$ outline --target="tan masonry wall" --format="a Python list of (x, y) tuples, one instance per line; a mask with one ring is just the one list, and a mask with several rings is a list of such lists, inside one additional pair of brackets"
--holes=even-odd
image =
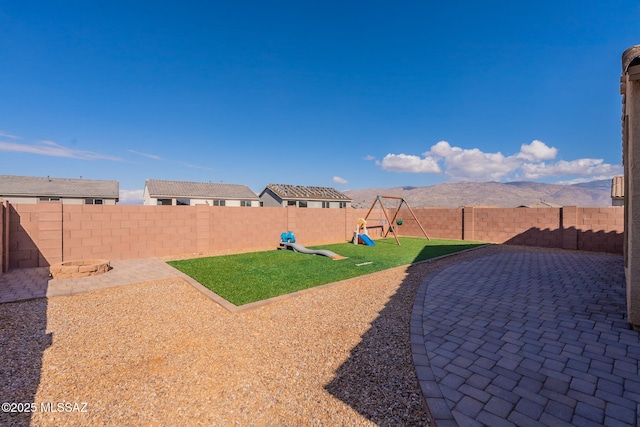
[(66, 205), (55, 203), (9, 205), (8, 262), (4, 269), (45, 266), (64, 261), (99, 258), (112, 260), (151, 257), (167, 257), (220, 252), (231, 253), (274, 249), (278, 247), (281, 232), (291, 230), (295, 233), (297, 241), (305, 245), (314, 245), (348, 241), (351, 237), (357, 218), (367, 214), (364, 209), (326, 209), (268, 208), (188, 206)]
[(501, 243), (507, 242), (525, 245), (559, 247), (558, 240), (559, 236), (557, 232), (560, 228), (560, 210), (552, 208), (511, 208), (498, 210), (490, 208), (475, 208), (475, 231), (474, 238), (481, 241), (489, 241)]
[[(100, 258), (112, 260), (151, 257), (176, 257), (192, 254), (246, 252), (278, 248), (280, 233), (290, 230), (294, 232), (298, 242), (306, 246), (349, 241), (356, 227), (357, 218), (366, 216), (368, 209), (313, 209), (270, 207), (258, 208), (236, 207), (184, 206), (66, 205), (56, 203), (24, 204), (14, 205), (3, 203), (0, 208), (5, 219), (2, 229), (0, 272), (13, 268), (47, 266), (57, 262)], [(430, 238), (482, 241), (622, 253), (623, 208), (517, 208), (511, 209), (466, 207), (462, 208), (419, 208), (413, 210)], [(398, 229), (400, 235), (422, 236), (422, 232), (407, 210), (398, 215), (404, 222)], [(376, 239), (384, 231), (375, 227), (388, 224), (375, 209), (369, 217), (370, 235)]]
[(18, 267), (23, 268), (44, 266), (63, 261), (62, 257), (63, 239), (62, 227), (63, 223), (62, 214), (63, 205), (59, 203), (41, 203), (37, 204), (8, 205), (9, 225), (8, 229), (9, 239), (9, 269)]
[[(411, 208), (414, 214), (430, 238), (459, 240), (463, 240), (463, 208)], [(395, 218), (402, 220), (402, 225), (398, 227), (399, 235), (416, 236), (424, 236), (421, 229), (411, 214), (407, 209), (403, 208)], [(395, 211), (389, 216), (392, 220)]]
[[(624, 210), (620, 207), (588, 208), (571, 207), (555, 208), (489, 208), (466, 207), (457, 209), (440, 209), (424, 208), (412, 209), (430, 237), (437, 238), (471, 240), (498, 243), (616, 253), (623, 253)], [(421, 236), (422, 233), (408, 211), (403, 209), (398, 216), (403, 219), (403, 225), (399, 227), (399, 235)]]

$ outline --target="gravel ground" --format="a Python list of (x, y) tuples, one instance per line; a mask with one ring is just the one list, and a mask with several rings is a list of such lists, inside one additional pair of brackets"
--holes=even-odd
[[(89, 426), (239, 425), (243, 426), (356, 425), (429, 425), (431, 420), (415, 375), (409, 339), (409, 321), (418, 285), (428, 274), (452, 262), (506, 250), (524, 250), (514, 246), (490, 246), (439, 260), (375, 273), (233, 315), (178, 278), (61, 297), (0, 305), (0, 401), (36, 403), (34, 414), (0, 414), (0, 425)], [(49, 406), (73, 412), (42, 412)]]

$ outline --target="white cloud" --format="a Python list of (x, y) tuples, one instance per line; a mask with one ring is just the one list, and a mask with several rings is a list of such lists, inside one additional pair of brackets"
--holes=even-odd
[(163, 159), (159, 156), (142, 152), (137, 151), (135, 150), (131, 150), (130, 148), (129, 152), (146, 157), (156, 160), (161, 160)]
[(363, 159), (368, 161), (372, 161), (376, 159), (376, 157), (371, 155), (368, 155), (363, 158)]
[(0, 142), (0, 151), (22, 152), (39, 155), (70, 158), (85, 160), (100, 160), (123, 161), (120, 158), (89, 151), (77, 150), (66, 147), (63, 146), (51, 141), (41, 141), (32, 145), (10, 142)]
[(622, 166), (608, 164), (604, 163), (603, 159), (590, 159), (586, 158), (572, 161), (566, 161), (562, 160), (552, 164), (540, 163), (528, 163), (521, 166), (522, 176), (526, 179), (536, 179), (554, 176), (565, 176), (569, 175), (588, 176), (594, 176), (603, 175), (610, 177), (617, 175), (622, 174), (623, 170)]
[(419, 173), (446, 173), (452, 181), (472, 180), (477, 181), (495, 181), (519, 179), (537, 179), (556, 176), (587, 176), (597, 180), (603, 177), (611, 177), (622, 173), (622, 167), (605, 163), (603, 159), (579, 159), (571, 161), (562, 160), (554, 162), (548, 162), (556, 158), (558, 151), (556, 147), (550, 147), (540, 140), (534, 140), (529, 144), (522, 144), (518, 153), (506, 156), (500, 152), (486, 153), (477, 148), (468, 149), (452, 146), (446, 141), (440, 141), (434, 145), (420, 156), (403, 154), (387, 154), (381, 162), (375, 162), (383, 169), (389, 171)]
[(423, 153), (424, 156), (434, 158), (443, 161), (447, 174), (455, 180), (498, 180), (515, 170), (519, 163), (513, 156), (506, 157), (499, 152), (495, 153), (485, 153), (476, 148), (472, 149), (463, 149), (459, 147), (451, 147), (449, 143), (445, 141), (441, 141), (432, 147), (430, 151)]
[(548, 147), (545, 143), (538, 140), (533, 140), (530, 145), (522, 144), (520, 152), (517, 157), (525, 160), (532, 161), (550, 160), (556, 157), (558, 150), (554, 147)]
[(333, 179), (333, 183), (338, 184), (347, 184), (348, 182), (347, 180), (338, 176), (334, 176)]
[(0, 131), (0, 137), (8, 138), (13, 139), (20, 139), (19, 137), (2, 131)]
[(121, 189), (119, 192), (119, 204), (142, 204), (144, 199), (144, 190), (140, 189), (141, 190), (125, 190)]
[(396, 154), (387, 154), (379, 164), (385, 170), (399, 172), (424, 173), (437, 173), (441, 172), (440, 168), (436, 160), (431, 157), (422, 158), (414, 155)]

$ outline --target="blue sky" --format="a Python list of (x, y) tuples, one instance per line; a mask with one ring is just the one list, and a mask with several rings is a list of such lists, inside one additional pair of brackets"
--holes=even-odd
[(567, 183), (607, 178), (622, 173), (619, 82), (622, 51), (639, 42), (640, 3), (636, 1), (570, 1), (346, 2), (254, 1), (152, 1), (2, 1), (0, 9), (0, 174), (119, 180), (122, 202), (140, 200), (145, 178), (245, 184), (258, 194), (268, 183), (329, 186), (344, 190), (463, 181), (530, 181)]

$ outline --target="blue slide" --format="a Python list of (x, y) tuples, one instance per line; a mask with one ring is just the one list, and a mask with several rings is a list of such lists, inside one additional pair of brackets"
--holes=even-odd
[(358, 237), (365, 245), (370, 246), (375, 246), (375, 242), (369, 238), (369, 236), (363, 234), (359, 234)]

